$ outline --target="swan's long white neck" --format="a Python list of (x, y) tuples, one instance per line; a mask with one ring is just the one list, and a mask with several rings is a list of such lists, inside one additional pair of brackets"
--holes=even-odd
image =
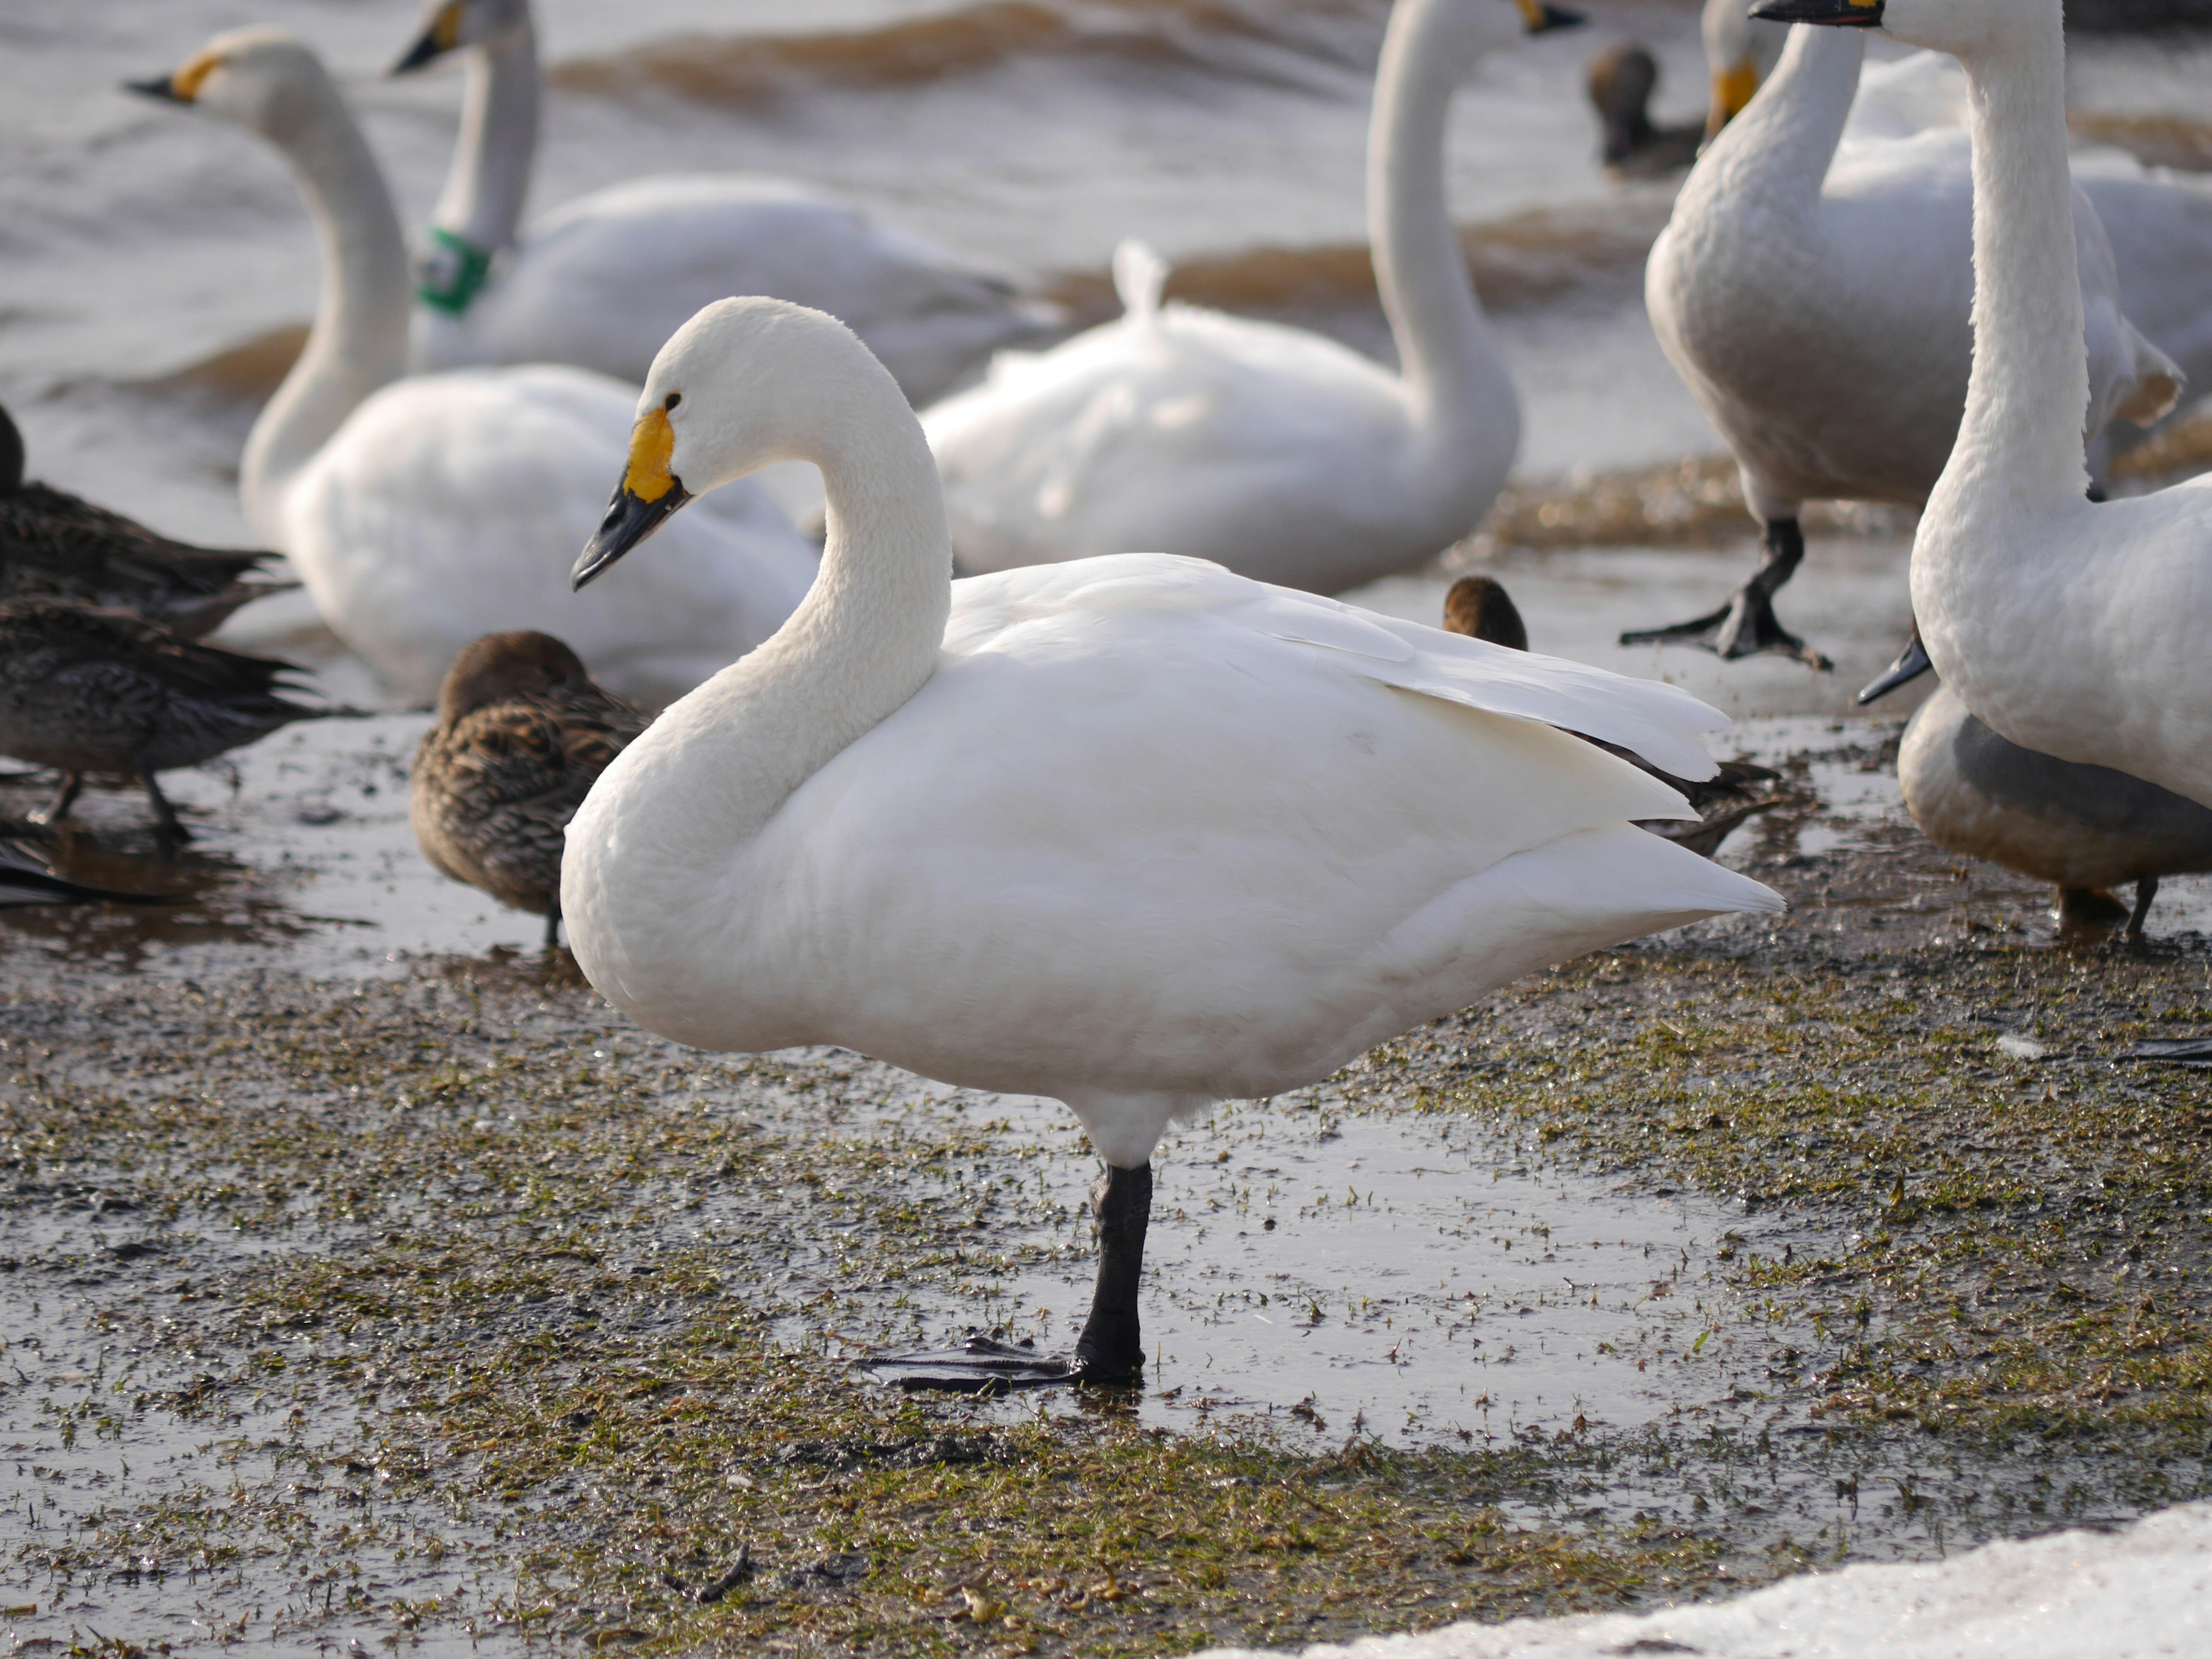
[[(586, 969), (611, 996), (655, 971), (655, 950), (629, 945), (665, 929), (672, 904), (685, 907), (793, 793), (850, 744), (900, 708), (929, 679), (939, 659), (951, 602), (951, 546), (934, 459), (896, 384), (871, 360), (872, 395), (771, 459), (809, 460), (821, 468), (827, 493), (827, 541), (819, 572), (805, 599), (772, 638), (671, 708), (610, 769), (568, 832), (582, 923), (571, 930), (593, 952)], [(650, 543), (628, 556), (655, 557)]]
[(359, 127), (327, 77), (301, 88), (294, 121), (269, 136), (289, 161), (316, 227), (324, 255), (319, 311), (301, 356), (255, 422), (240, 461), (240, 494), (247, 516), (259, 536), (281, 547), (282, 501), (289, 485), (364, 398), (404, 374), (408, 343), (410, 278), (404, 240), (389, 193)]
[(1459, 52), (1440, 49), (1437, 39), (1447, 20), (1449, 0), (1401, 0), (1391, 18), (1382, 48), (1369, 139), (1367, 188), (1370, 235), (1378, 288), (1398, 351), (1416, 425), (1440, 446), (1449, 447), (1472, 428), (1489, 429), (1517, 406), (1493, 331), (1479, 303), (1447, 204), (1444, 141), (1449, 106), (1466, 66)]
[(1685, 196), (1723, 203), (1731, 223), (1747, 212), (1759, 215), (1767, 238), (1784, 234), (1783, 225), (1790, 220), (1809, 222), (1819, 210), (1822, 191), (1856, 93), (1863, 61), (1864, 33), (1857, 29), (1799, 25), (1792, 28), (1774, 73), (1749, 105), (1723, 130), (1684, 190)]
[(534, 22), (526, 15), (518, 24), (466, 53), (466, 81), (462, 116), (453, 165), (429, 223), (487, 253), (495, 253), (514, 244), (526, 204), (538, 137), (541, 83)]
[(1960, 55), (1968, 84), (1973, 180), (1974, 349), (1966, 407), (1956, 445), (1930, 499), (1930, 515), (1957, 516), (1976, 500), (2007, 513), (2081, 501), (2087, 483), (2082, 434), (2089, 389), (2065, 117), (2063, 37), (2056, 25), (1993, 56)]

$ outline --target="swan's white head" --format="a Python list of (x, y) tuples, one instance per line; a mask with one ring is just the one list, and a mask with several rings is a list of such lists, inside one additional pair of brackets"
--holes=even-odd
[(641, 398), (626, 470), (601, 524), (574, 568), (571, 580), (579, 588), (631, 550), (690, 499), (784, 459), (816, 460), (854, 434), (854, 422), (865, 411), (893, 408), (912, 420), (895, 380), (850, 330), (826, 313), (778, 300), (752, 297), (723, 300), (702, 309), (669, 339), (654, 359)]
[(1581, 26), (1586, 20), (1579, 14), (1542, 0), (1431, 0), (1435, 15), (1427, 21), (1423, 48), (1457, 64), (1471, 64), (1475, 58), (1512, 44), (1526, 35)]
[(390, 71), (396, 76), (416, 70), (448, 53), (472, 46), (488, 45), (532, 22), (529, 0), (430, 0), (412, 45)]
[(1878, 28), (1903, 43), (1968, 58), (2002, 50), (2018, 41), (2061, 33), (2061, 0), (1760, 0), (1753, 10), (1753, 16), (1775, 21)]
[(310, 48), (283, 32), (266, 28), (246, 28), (216, 35), (172, 73), (143, 82), (125, 82), (127, 89), (147, 96), (190, 106), (283, 143), (318, 107), (337, 94), (325, 67)]

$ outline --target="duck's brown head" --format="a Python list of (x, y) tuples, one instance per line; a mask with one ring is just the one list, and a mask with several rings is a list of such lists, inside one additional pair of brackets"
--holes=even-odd
[(441, 723), (449, 727), (475, 709), (510, 698), (592, 684), (584, 664), (572, 649), (554, 636), (532, 630), (518, 630), (483, 635), (465, 647), (448, 669), (441, 686), (439, 710)]
[(1458, 580), (1446, 595), (1443, 625), (1445, 630), (1520, 651), (1528, 649), (1528, 635), (1521, 616), (1503, 586), (1487, 575), (1471, 575)]

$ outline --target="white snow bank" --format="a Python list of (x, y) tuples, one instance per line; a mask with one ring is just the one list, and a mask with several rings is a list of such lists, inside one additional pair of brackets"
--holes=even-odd
[[(2212, 1503), (2196, 1503), (2151, 1515), (2118, 1534), (2062, 1533), (2025, 1542), (1997, 1542), (1937, 1564), (1861, 1565), (1794, 1578), (1723, 1603), (1698, 1605), (1644, 1615), (1609, 1614), (1447, 1626), (1421, 1633), (1305, 1648), (1306, 1659), (1607, 1659), (1640, 1655), (1702, 1656), (1702, 1659), (2150, 1659), (2150, 1656), (2212, 1656)], [(1216, 1649), (1199, 1659), (1258, 1659), (1252, 1650)]]

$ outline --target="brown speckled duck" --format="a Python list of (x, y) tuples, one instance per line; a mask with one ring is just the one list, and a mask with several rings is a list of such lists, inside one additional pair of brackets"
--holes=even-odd
[(245, 580), (263, 574), (278, 556), (266, 551), (210, 550), (165, 538), (132, 520), (51, 486), (24, 479), (25, 451), (20, 433), (4, 408), (0, 408), (0, 600), (29, 597), (56, 598), (130, 612), (193, 639), (207, 635), (248, 601), (298, 586), (285, 580)]
[(566, 826), (601, 772), (647, 725), (647, 714), (598, 686), (571, 648), (544, 633), (525, 630), (484, 635), (465, 648), (448, 670), (441, 688), (438, 722), (418, 747), (410, 775), (410, 820), (425, 857), (443, 873), (478, 888), (510, 907), (545, 915), (547, 946), (557, 944), (561, 861)]
[[(1681, 779), (1659, 770), (1636, 755), (1611, 744), (1597, 744), (1679, 790), (1702, 815), (1699, 822), (1656, 820), (1643, 822), (1642, 827), (1707, 857), (1714, 856), (1729, 833), (1750, 817), (1779, 805), (1782, 799), (1764, 788), (1778, 776), (1771, 769), (1741, 762), (1724, 762), (1712, 778), (1700, 781)], [(1443, 629), (1517, 650), (1528, 650), (1527, 627), (1503, 585), (1487, 575), (1472, 575), (1458, 580), (1446, 595), (1443, 623)]]
[(50, 822), (68, 811), (85, 773), (118, 774), (136, 778), (146, 791), (165, 840), (189, 839), (155, 781), (159, 772), (203, 763), (293, 722), (352, 711), (292, 702), (280, 680), (294, 665), (214, 647), (127, 613), (46, 597), (0, 600), (0, 753), (62, 772), (62, 788), (44, 817)]

